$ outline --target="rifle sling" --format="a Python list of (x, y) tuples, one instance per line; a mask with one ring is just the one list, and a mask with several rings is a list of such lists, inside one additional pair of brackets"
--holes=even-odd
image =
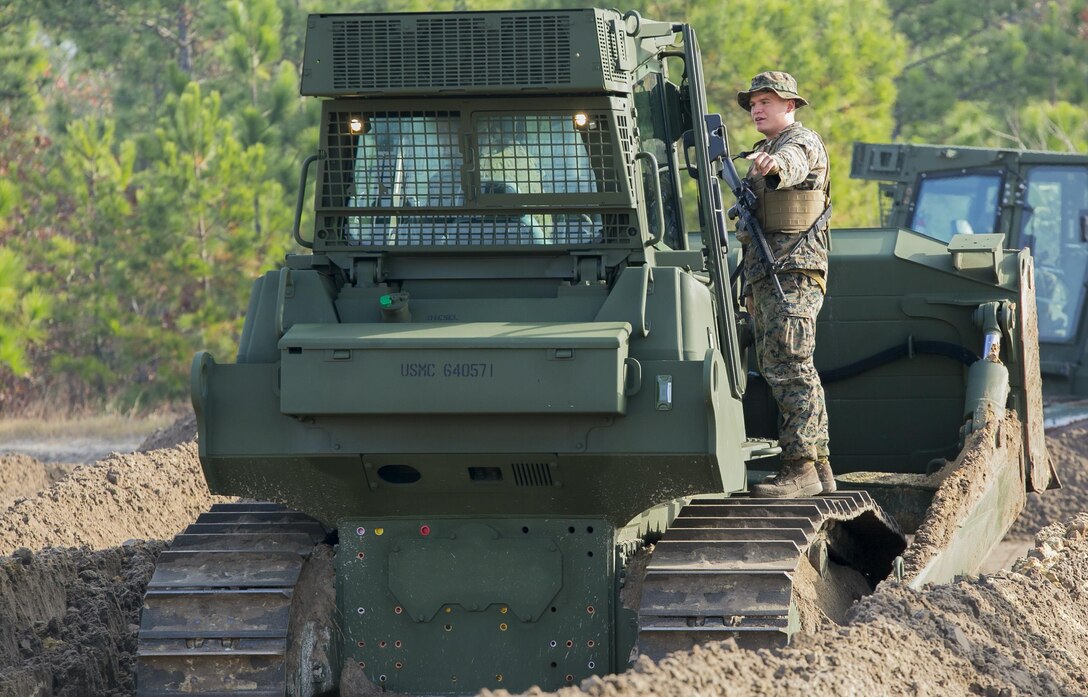
[(817, 234), (828, 224), (832, 210), (830, 202), (820, 215), (806, 231), (798, 235), (798, 239), (789, 249), (786, 253), (776, 259), (770, 271), (777, 275), (782, 269), (783, 263), (793, 255), (805, 241), (814, 242)]

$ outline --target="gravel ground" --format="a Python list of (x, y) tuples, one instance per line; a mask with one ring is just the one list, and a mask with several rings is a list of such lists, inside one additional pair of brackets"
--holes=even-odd
[[(642, 658), (628, 673), (590, 680), (559, 695), (888, 695), (1088, 695), (1088, 513), (1088, 427), (1073, 425), (1047, 435), (1065, 490), (1031, 497), (1011, 535), (1035, 539), (1033, 552), (1012, 569), (917, 591), (890, 582), (852, 606), (843, 624), (821, 623), (819, 630), (800, 634), (788, 649), (754, 652), (736, 649), (731, 641), (710, 645), (654, 663)], [(153, 451), (111, 455), (95, 464), (78, 466), (64, 478), (36, 459), (11, 455), (0, 457), (0, 555), (0, 610), (0, 697), (32, 695), (131, 695), (136, 631), (143, 592), (163, 543), (216, 501), (202, 481), (191, 422), (180, 422), (143, 442)]]

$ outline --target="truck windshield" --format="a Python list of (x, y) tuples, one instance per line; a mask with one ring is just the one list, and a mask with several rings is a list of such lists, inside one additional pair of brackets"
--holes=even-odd
[(1085, 296), (1086, 271), (1088, 267), (1088, 241), (1082, 238), (1081, 218), (1088, 214), (1088, 172), (1082, 167), (1060, 166), (1037, 166), (1028, 171), (1027, 192), (1019, 244), (1031, 248), (1036, 264), (1036, 292), (1040, 341), (1067, 342), (1075, 339)]
[(955, 234), (963, 233), (974, 234), (992, 233), (996, 224), (1001, 177), (996, 173), (973, 173), (961, 175), (931, 177), (922, 180), (909, 225), (910, 229), (948, 243)]
[(603, 114), (532, 114), (501, 112), (393, 112), (347, 113), (331, 113), (321, 206), (349, 210), (336, 233), (344, 243), (362, 245), (578, 244), (601, 240), (605, 233), (601, 214), (602, 194), (627, 195), (621, 181), (609, 119)]

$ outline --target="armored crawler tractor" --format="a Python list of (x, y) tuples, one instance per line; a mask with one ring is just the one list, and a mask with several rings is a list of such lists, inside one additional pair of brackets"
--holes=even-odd
[[(319, 151), (305, 163), (298, 214), (309, 169), (316, 164), (315, 225), (295, 238), (307, 250), (255, 282), (235, 363), (199, 353), (191, 371), (201, 460), (211, 491), (274, 503), (236, 503), (205, 513), (162, 555), (143, 604), (137, 677), (139, 695), (312, 695), (367, 680), (400, 693), (455, 695), (486, 688), (556, 688), (624, 668), (638, 651), (653, 656), (731, 635), (750, 645), (783, 644), (799, 623), (794, 584), (802, 567), (831, 583), (845, 575), (870, 587), (891, 575), (921, 584), (973, 570), (1022, 507), (1025, 489), (1046, 489), (1051, 474), (1042, 441), (1031, 256), (1006, 250), (997, 235), (939, 241), (897, 229), (854, 230), (835, 238), (830, 296), (818, 328), (840, 493), (811, 499), (760, 502), (744, 496), (749, 478), (775, 466), (775, 414), (749, 364), (729, 271), (725, 211), (716, 172), (729, 149), (721, 119), (707, 113), (698, 45), (692, 27), (600, 10), (313, 16), (309, 20), (302, 92), (324, 98)], [(919, 528), (926, 545), (906, 546), (902, 532)], [(681, 182), (694, 178), (698, 194), (687, 204)]]

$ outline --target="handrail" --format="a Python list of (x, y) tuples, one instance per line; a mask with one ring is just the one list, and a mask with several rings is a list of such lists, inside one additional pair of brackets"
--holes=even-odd
[(294, 220), (293, 233), (295, 241), (301, 246), (305, 248), (312, 249), (314, 245), (312, 241), (303, 240), (300, 230), (302, 213), (309, 168), (312, 163), (322, 158), (317, 154), (307, 157), (302, 164)]
[(645, 158), (649, 160), (652, 168), (653, 175), (651, 179), (653, 191), (656, 198), (656, 203), (658, 228), (658, 232), (648, 241), (646, 246), (652, 246), (660, 242), (663, 238), (665, 230), (665, 225), (664, 206), (659, 177), (658, 161), (656, 157), (653, 153), (646, 151), (642, 151), (635, 155), (636, 160)]

